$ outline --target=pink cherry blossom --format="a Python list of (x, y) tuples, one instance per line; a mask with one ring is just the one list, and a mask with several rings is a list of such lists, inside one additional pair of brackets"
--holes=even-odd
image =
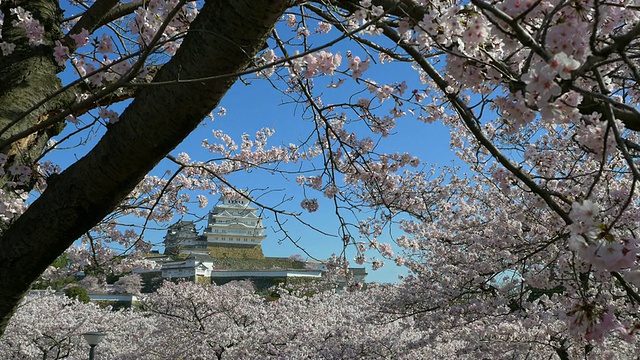
[(364, 61), (363, 62), (359, 56), (354, 56), (349, 58), (349, 68), (352, 72), (352, 77), (355, 79), (361, 77), (365, 71), (369, 68), (369, 60), (368, 58)]
[(98, 46), (96, 50), (100, 53), (104, 54), (108, 54), (113, 52), (114, 50), (113, 44), (111, 38), (107, 33), (103, 34)]
[(550, 68), (557, 72), (560, 77), (565, 80), (570, 78), (571, 72), (579, 68), (580, 63), (571, 56), (569, 56), (563, 52), (559, 52), (561, 53), (556, 54), (549, 64)]
[(62, 45), (60, 41), (56, 41), (56, 45), (54, 49), (54, 57), (59, 66), (63, 66), (68, 58), (69, 56), (69, 48), (66, 46)]
[(0, 42), (0, 51), (1, 51), (3, 56), (7, 56), (11, 54), (14, 50), (15, 48), (15, 44), (13, 44), (5, 42)]
[(310, 212), (314, 212), (318, 210), (319, 206), (317, 200), (315, 199), (304, 199), (301, 203), (301, 207), (305, 209)]
[(74, 40), (75, 44), (76, 47), (80, 47), (84, 46), (88, 43), (89, 39), (89, 32), (85, 29), (83, 28), (80, 32), (73, 34), (69, 36)]

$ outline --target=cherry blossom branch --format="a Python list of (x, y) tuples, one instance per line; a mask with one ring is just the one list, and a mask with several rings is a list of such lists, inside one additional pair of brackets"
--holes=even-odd
[(611, 274), (620, 284), (624, 289), (627, 294), (628, 297), (637, 304), (640, 304), (640, 294), (633, 289), (627, 282), (619, 272), (613, 271), (615, 272), (611, 272)]
[(528, 31), (521, 26), (516, 20), (496, 7), (482, 0), (470, 0), (474, 5), (483, 10), (492, 14), (509, 25), (514, 31), (518, 39), (522, 45), (530, 48), (545, 61), (547, 61), (552, 58), (537, 41), (530, 35)]
[[(514, 19), (494, 6), (481, 0), (472, 0), (472, 3), (484, 11), (492, 14), (509, 25), (513, 29), (518, 40), (525, 46), (529, 47), (539, 56), (547, 62), (551, 57), (540, 44), (538, 44), (530, 34)], [(605, 58), (610, 54), (617, 51), (621, 51), (637, 34), (640, 34), (640, 24), (638, 24), (626, 34), (616, 38), (615, 43), (591, 56), (582, 64), (580, 68), (574, 71), (574, 78), (582, 75), (592, 70), (595, 63)], [(615, 106), (616, 117), (622, 120), (629, 129), (640, 131), (640, 114), (637, 109), (618, 103)], [(579, 107), (583, 113), (588, 114), (593, 110), (603, 112), (602, 104), (593, 98), (585, 96)], [(611, 101), (611, 99), (607, 98), (603, 101)], [(542, 26), (542, 30), (548, 27)]]
[(410, 45), (405, 43), (397, 33), (386, 25), (381, 24), (384, 34), (391, 39), (399, 44), (419, 65), (430, 77), (449, 100), (463, 122), (476, 138), (502, 165), (519, 179), (535, 193), (543, 199), (548, 206), (562, 218), (567, 225), (573, 222), (566, 211), (561, 208), (551, 197), (547, 191), (541, 188), (527, 175), (519, 168), (514, 165), (482, 132), (473, 113), (458, 96), (450, 92), (450, 87), (446, 81), (430, 63), (426, 61), (415, 48)]
[[(109, 85), (95, 94), (94, 98), (90, 98), (70, 106), (56, 115), (49, 117), (35, 125), (21, 132), (15, 134), (0, 142), (0, 149), (1, 149), (18, 140), (26, 137), (40, 130), (48, 127), (63, 120), (67, 116), (73, 113), (76, 109), (81, 108), (94, 103), (96, 99), (101, 99), (105, 96), (111, 94), (116, 90), (122, 87), (135, 77), (147, 58), (150, 56), (154, 49), (154, 44), (158, 43), (162, 37), (164, 31), (172, 19), (181, 10), (181, 6), (188, 0), (180, 0), (167, 17), (159, 27), (150, 44), (142, 53), (139, 58), (129, 71), (114, 83)], [(4, 134), (10, 127), (16, 124), (31, 112), (39, 107), (34, 105), (30, 110), (15, 119), (4, 128), (0, 130), (0, 135)], [(56, 94), (62, 93), (69, 89), (60, 89)], [(80, 83), (81, 79), (79, 79), (74, 83)], [(40, 102), (45, 103), (47, 99)], [(120, 61), (125, 61), (125, 59), (120, 59)]]
[(640, 131), (640, 111), (634, 107), (623, 103), (617, 102), (607, 96), (584, 89), (576, 85), (570, 85), (569, 88), (583, 95), (583, 100), (579, 106), (581, 113), (586, 114), (590, 114), (594, 112), (605, 113), (607, 104), (611, 105), (611, 110), (616, 118), (622, 121), (627, 129), (636, 131)]
[(96, 0), (90, 8), (83, 13), (81, 17), (72, 28), (65, 36), (62, 40), (65, 45), (66, 43), (70, 53), (74, 52), (76, 48), (76, 43), (72, 39), (72, 35), (76, 35), (80, 33), (84, 30), (91, 34), (99, 27), (106, 14), (120, 2), (119, 0)]
[(97, 26), (101, 26), (123, 17), (132, 13), (139, 7), (148, 5), (148, 0), (134, 0), (134, 1), (123, 3), (121, 2), (110, 10), (109, 12), (105, 14)]
[(59, 145), (62, 144), (76, 135), (83, 132), (88, 129), (94, 126), (97, 120), (95, 120), (71, 132), (63, 137), (56, 140), (55, 146), (49, 147), (45, 149), (39, 157), (34, 160), (39, 161), (43, 158), (49, 153), (55, 149), (59, 149)]
[(180, 173), (183, 168), (182, 164), (179, 169), (175, 171), (160, 190), (152, 204), (148, 209), (148, 213), (144, 220), (143, 224), (139, 227), (142, 229), (136, 240), (132, 242), (130, 246), (125, 249), (118, 255), (113, 257), (115, 258), (122, 256), (126, 254), (136, 246), (143, 238), (148, 225), (153, 215), (154, 210), (160, 203), (164, 195), (169, 192), (169, 189), (173, 182)]
[[(612, 228), (619, 219), (630, 204), (635, 187), (636, 182), (640, 179), (640, 172), (637, 168), (633, 159), (626, 148), (625, 143), (615, 122), (615, 117), (611, 105), (607, 103), (606, 106), (607, 111), (603, 114), (607, 120), (609, 127), (613, 132), (616, 143), (619, 150), (622, 154), (633, 176), (632, 184), (630, 191), (630, 195), (625, 203), (620, 210), (617, 216), (608, 227)], [(605, 94), (607, 90), (601, 75), (597, 69), (593, 72), (596, 76), (600, 89)]]
[(640, 34), (640, 23), (636, 23), (630, 30), (625, 33), (620, 35), (612, 34), (611, 37), (614, 41), (611, 45), (593, 53), (599, 57), (606, 57), (613, 53), (619, 52), (623, 52), (624, 48), (628, 46), (631, 42), (637, 39)]
[[(352, 33), (351, 38), (354, 40), (362, 47), (366, 46), (378, 51), (387, 55), (391, 58), (400, 61), (410, 61), (408, 59), (401, 57), (398, 53), (377, 44), (375, 42)], [(341, 21), (331, 14), (315, 6), (306, 3), (305, 8), (310, 10), (314, 13), (338, 28), (341, 32), (346, 34), (351, 33), (344, 25)]]
[[(356, 152), (357, 156), (364, 157), (356, 149), (342, 141), (342, 136), (334, 130), (328, 119), (323, 115), (324, 111), (317, 103), (309, 91), (309, 87), (304, 82), (300, 74), (296, 74), (297, 76), (295, 80), (298, 84), (298, 86), (312, 110), (314, 114), (314, 118), (319, 118), (323, 121), (325, 133), (324, 137), (328, 143), (332, 137), (339, 141), (339, 146), (345, 149), (344, 156), (349, 156), (350, 150)], [(334, 204), (335, 214), (339, 222), (339, 235), (342, 239), (343, 245), (341, 256), (344, 257), (346, 248), (351, 241), (352, 237), (348, 228), (348, 225), (339, 209), (337, 194), (335, 194), (332, 200)], [(329, 154), (325, 156), (323, 152), (325, 166), (323, 173), (328, 175), (331, 183), (335, 186), (336, 170), (339, 166), (336, 162), (333, 149), (330, 144), (326, 149)], [(290, 58), (282, 40), (274, 33), (275, 40), (278, 46), (285, 56), (285, 58)], [(323, 137), (320, 133), (320, 129), (316, 126), (314, 131), (317, 135), (317, 141), (321, 144), (324, 142)], [(354, 163), (357, 159), (353, 158), (349, 161)], [(344, 198), (343, 201), (349, 203), (348, 199)], [(365, 161), (362, 166), (367, 166)]]
[(142, 83), (138, 84), (132, 84), (129, 86), (138, 87), (157, 86), (173, 84), (185, 84), (197, 82), (217, 80), (234, 77), (239, 77), (259, 72), (273, 67), (279, 65), (285, 64), (291, 61), (319, 51), (327, 48), (340, 42), (365, 29), (379, 20), (387, 13), (385, 12), (351, 31), (321, 45), (310, 49), (304, 52), (297, 54), (260, 66), (251, 67), (246, 70), (230, 74), (218, 75), (204, 78), (192, 79), (179, 79), (168, 81), (158, 81), (146, 84)]

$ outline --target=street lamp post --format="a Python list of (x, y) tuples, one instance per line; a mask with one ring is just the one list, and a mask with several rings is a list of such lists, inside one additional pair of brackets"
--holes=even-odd
[(101, 332), (97, 332), (93, 331), (95, 332), (87, 332), (82, 334), (85, 339), (90, 346), (89, 360), (94, 360), (94, 354), (96, 345), (97, 345), (104, 339), (105, 335), (105, 334)]

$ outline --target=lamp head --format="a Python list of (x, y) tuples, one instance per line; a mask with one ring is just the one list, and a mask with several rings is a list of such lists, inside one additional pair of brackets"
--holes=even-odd
[(86, 332), (82, 334), (85, 339), (89, 345), (94, 346), (98, 344), (104, 339), (105, 335), (105, 333), (101, 332), (93, 331), (95, 332)]

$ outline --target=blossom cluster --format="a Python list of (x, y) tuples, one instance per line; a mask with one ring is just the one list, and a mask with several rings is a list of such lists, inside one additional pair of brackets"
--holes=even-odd
[(560, 52), (547, 64), (540, 62), (533, 67), (524, 75), (522, 80), (526, 83), (526, 89), (530, 97), (530, 101), (534, 102), (537, 106), (541, 106), (561, 94), (561, 90), (560, 86), (556, 81), (556, 76), (566, 80), (570, 78), (572, 71), (578, 69), (580, 63), (571, 56), (564, 53)]
[(581, 203), (574, 203), (571, 209), (570, 216), (574, 222), (570, 225), (571, 235), (569, 246), (579, 254), (583, 260), (592, 265), (596, 268), (607, 271), (619, 271), (625, 269), (632, 269), (636, 270), (638, 255), (640, 251), (640, 241), (637, 239), (620, 239), (617, 234), (611, 231), (606, 224), (600, 222), (599, 216), (600, 210), (598, 205), (589, 200), (585, 200)]
[(221, 286), (182, 282), (177, 284), (166, 282), (155, 294), (145, 294), (142, 298), (140, 310), (126, 309), (115, 311), (50, 293), (29, 296), (11, 322), (0, 346), (0, 356), (7, 358), (52, 358), (61, 352), (71, 359), (86, 356), (87, 346), (81, 334), (88, 331), (103, 331), (106, 337), (95, 349), (96, 356), (112, 358), (167, 359), (182, 357), (214, 357), (224, 354), (223, 358), (307, 358), (311, 357), (376, 359), (380, 357), (409, 358), (431, 357), (450, 347), (445, 346), (437, 350), (418, 345), (423, 332), (413, 328), (410, 320), (384, 321), (374, 318), (369, 311), (386, 292), (393, 291), (391, 286), (338, 294), (333, 291), (322, 290), (311, 296), (297, 296), (282, 288), (276, 298), (257, 295), (252, 283), (235, 281)]

